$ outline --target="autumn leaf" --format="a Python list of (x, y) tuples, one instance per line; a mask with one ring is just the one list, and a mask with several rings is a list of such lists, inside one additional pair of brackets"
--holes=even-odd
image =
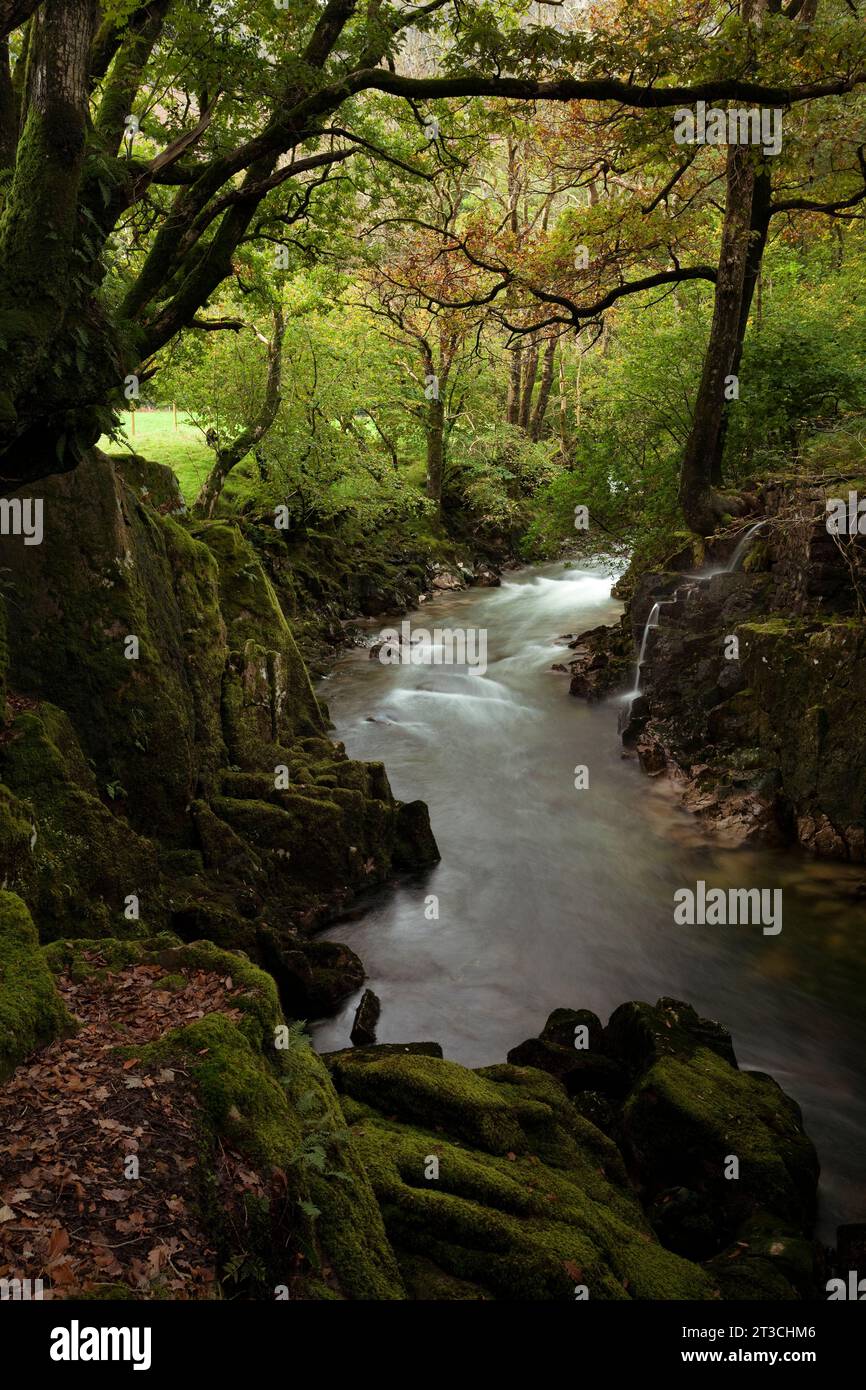
[(52, 1233), (49, 1243), (47, 1258), (47, 1263), (50, 1267), (53, 1262), (57, 1260), (68, 1249), (70, 1242), (70, 1238), (68, 1232), (60, 1227), (56, 1227)]

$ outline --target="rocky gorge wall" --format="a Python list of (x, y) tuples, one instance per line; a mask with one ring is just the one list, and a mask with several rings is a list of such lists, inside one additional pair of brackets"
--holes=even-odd
[(314, 1016), (357, 987), (364, 971), (346, 949), (306, 938), (359, 890), (383, 881), (395, 870), (434, 861), (437, 851), (422, 804), (406, 808), (394, 801), (383, 766), (355, 763), (327, 737), (327, 723), (270, 580), (240, 529), (231, 523), (182, 524), (180, 497), (171, 471), (138, 459), (118, 462), (96, 454), (77, 470), (41, 485), (46, 536), (41, 546), (25, 547), (17, 537), (4, 540), (7, 714), (0, 742), (3, 877), (34, 913), (42, 938), (141, 934), (167, 928), (244, 949), (273, 968), (292, 1008)]
[(738, 569), (726, 570), (738, 537), (729, 536), (684, 546), (662, 569), (636, 577), (621, 626), (579, 636), (572, 665), (572, 693), (592, 700), (634, 686), (636, 660), (653, 607), (660, 604), (656, 624), (647, 631), (639, 695), (625, 707), (622, 734), (650, 775), (669, 774), (680, 784), (685, 805), (730, 842), (797, 844), (820, 856), (862, 862), (866, 859), (866, 774), (862, 714), (866, 676), (862, 537), (836, 538), (826, 530), (828, 492), (845, 496), (857, 481), (846, 479), (833, 485), (769, 483), (755, 493), (753, 514), (743, 520), (739, 530), (764, 522), (746, 546)]

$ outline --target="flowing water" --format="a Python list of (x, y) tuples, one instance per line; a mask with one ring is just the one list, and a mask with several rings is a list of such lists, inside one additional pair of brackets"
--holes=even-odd
[[(623, 752), (616, 732), (617, 704), (591, 706), (568, 696), (568, 678), (549, 669), (569, 655), (557, 638), (619, 618), (605, 572), (556, 564), (511, 574), (499, 589), (475, 590), (437, 598), (410, 619), (413, 627), (486, 630), (487, 672), (440, 666), (383, 665), (365, 650), (349, 653), (322, 686), (340, 737), (353, 757), (384, 761), (397, 797), (426, 800), (442, 855), (442, 864), (381, 891), (327, 933), (356, 949), (383, 1004), (377, 1041), (437, 1040), (447, 1056), (473, 1067), (503, 1061), (509, 1048), (539, 1032), (553, 1007), (591, 1008), (605, 1021), (615, 1006), (630, 999), (681, 998), (731, 1029), (740, 1065), (769, 1072), (800, 1102), (822, 1163), (821, 1231), (829, 1239), (837, 1222), (866, 1219), (866, 1016), (866, 902), (866, 869), (809, 860), (796, 853), (726, 849), (705, 840), (664, 781), (647, 779)], [(784, 919), (780, 935), (763, 935), (760, 926), (678, 926), (673, 921), (673, 893), (701, 879), (716, 887), (783, 888)], [(320, 1051), (346, 1046), (357, 997), (338, 1016), (314, 1028)], [(589, 768), (589, 788), (574, 788), (578, 764)], [(429, 895), (438, 897), (438, 920), (429, 920)]]

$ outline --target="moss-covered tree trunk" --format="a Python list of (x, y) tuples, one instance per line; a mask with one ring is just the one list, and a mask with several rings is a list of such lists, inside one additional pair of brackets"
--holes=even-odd
[[(760, 168), (761, 151), (748, 145), (731, 144), (728, 149), (726, 171), (726, 199), (711, 328), (689, 435), (685, 446), (680, 475), (679, 500), (687, 524), (699, 534), (711, 533), (725, 514), (742, 508), (738, 497), (721, 493), (724, 440), (728, 404), (738, 397), (739, 384), (737, 378), (750, 307), (766, 239), (770, 213), (770, 180)], [(767, 9), (767, 0), (742, 0), (740, 11), (742, 21), (760, 29)]]
[(506, 410), (506, 419), (509, 424), (518, 425), (520, 411), (523, 352), (521, 346), (516, 346), (511, 353)]
[[(98, 439), (99, 427), (87, 408), (104, 397), (105, 386), (95, 387), (94, 377), (105, 376), (106, 357), (110, 355), (105, 326), (84, 312), (95, 286), (79, 205), (87, 127), (89, 60), (97, 13), (96, 0), (45, 0), (32, 17), (27, 72), (21, 95), (21, 133), (0, 228), (0, 440), (8, 450), (2, 470), (4, 486), (46, 472), (44, 454), (51, 453), (51, 472), (74, 466), (82, 450)], [(78, 378), (82, 408), (72, 420), (69, 410), (69, 378)], [(69, 342), (72, 325), (77, 328), (79, 356), (76, 361)], [(7, 60), (4, 103), (11, 101)]]
[(539, 351), (538, 343), (533, 341), (524, 356), (524, 363), (522, 389), (518, 422), (522, 429), (529, 432), (533, 394), (536, 382)]

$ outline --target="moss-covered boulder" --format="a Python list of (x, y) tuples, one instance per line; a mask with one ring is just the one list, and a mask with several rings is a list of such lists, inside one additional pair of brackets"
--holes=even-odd
[(668, 1056), (651, 1065), (627, 1100), (623, 1116), (624, 1136), (649, 1190), (679, 1184), (703, 1194), (717, 1215), (720, 1233), (730, 1238), (745, 1218), (760, 1210), (788, 1221), (792, 1230), (807, 1229), (814, 1217), (818, 1167), (815, 1149), (803, 1131), (799, 1108), (770, 1077), (736, 1070), (708, 1048), (699, 1047), (688, 1058)]
[[(616, 1008), (605, 1028), (587, 1011), (555, 1010), (538, 1038), (527, 1040), (509, 1053), (509, 1061), (539, 1068), (560, 1080), (581, 1114), (602, 1129), (617, 1145), (657, 1237), (665, 1247), (695, 1261), (712, 1261), (712, 1271), (727, 1269), (726, 1259), (739, 1263), (750, 1251), (749, 1279), (727, 1281), (725, 1288), (758, 1288), (765, 1277), (772, 1286), (787, 1278), (779, 1251), (796, 1250), (812, 1271), (815, 1252), (810, 1237), (815, 1212), (818, 1166), (814, 1148), (804, 1131), (799, 1108), (769, 1076), (739, 1070), (728, 1030), (681, 1001), (665, 997), (653, 1005), (636, 1000)], [(771, 1237), (759, 1248), (771, 1266), (759, 1264), (748, 1233), (759, 1227)], [(796, 1284), (787, 1283), (785, 1297), (795, 1297), (809, 1284), (798, 1265)]]
[(17, 715), (0, 742), (0, 781), (6, 785), (0, 797), (0, 865), (7, 884), (22, 895), (35, 918), (43, 941), (60, 936), (92, 936), (135, 929), (135, 922), (124, 917), (127, 897), (139, 898), (139, 915), (156, 924), (165, 917), (155, 847), (109, 810), (98, 794), (97, 780), (80, 746), (67, 714), (53, 706), (45, 704)]
[(714, 1282), (707, 1273), (659, 1246), (629, 1185), (620, 1155), (612, 1142), (579, 1115), (558, 1083), (531, 1068), (493, 1067), (476, 1072), (432, 1056), (370, 1048), (329, 1058), (355, 1144), (372, 1181), (390, 1237), (414, 1297), (570, 1301), (578, 1297), (626, 1300), (632, 1298), (706, 1299), (714, 1296)]
[(221, 732), (220, 690), (226, 647), (214, 556), (171, 517), (151, 506), (140, 487), (141, 459), (133, 486), (125, 483), (122, 466), (95, 452), (73, 472), (42, 481), (37, 490), (44, 503), (45, 543), (32, 547), (2, 547), (9, 570), (9, 679), (14, 688), (65, 709), (103, 788), (109, 787), (135, 828), (148, 830), (159, 824), (163, 839), (184, 830), (189, 800), (226, 761)]
[(557, 1078), (572, 1096), (583, 1092), (599, 1092), (612, 1097), (622, 1096), (628, 1088), (629, 1075), (621, 1061), (611, 1056), (606, 1048), (602, 1026), (597, 1016), (585, 1010), (556, 1009), (549, 1017), (539, 1037), (528, 1039), (509, 1051), (506, 1059), (513, 1065), (535, 1067)]
[(53, 977), (40, 948), (37, 932), (24, 903), (13, 893), (0, 890), (0, 1081), (32, 1051), (72, 1028), (73, 1023), (56, 990)]

